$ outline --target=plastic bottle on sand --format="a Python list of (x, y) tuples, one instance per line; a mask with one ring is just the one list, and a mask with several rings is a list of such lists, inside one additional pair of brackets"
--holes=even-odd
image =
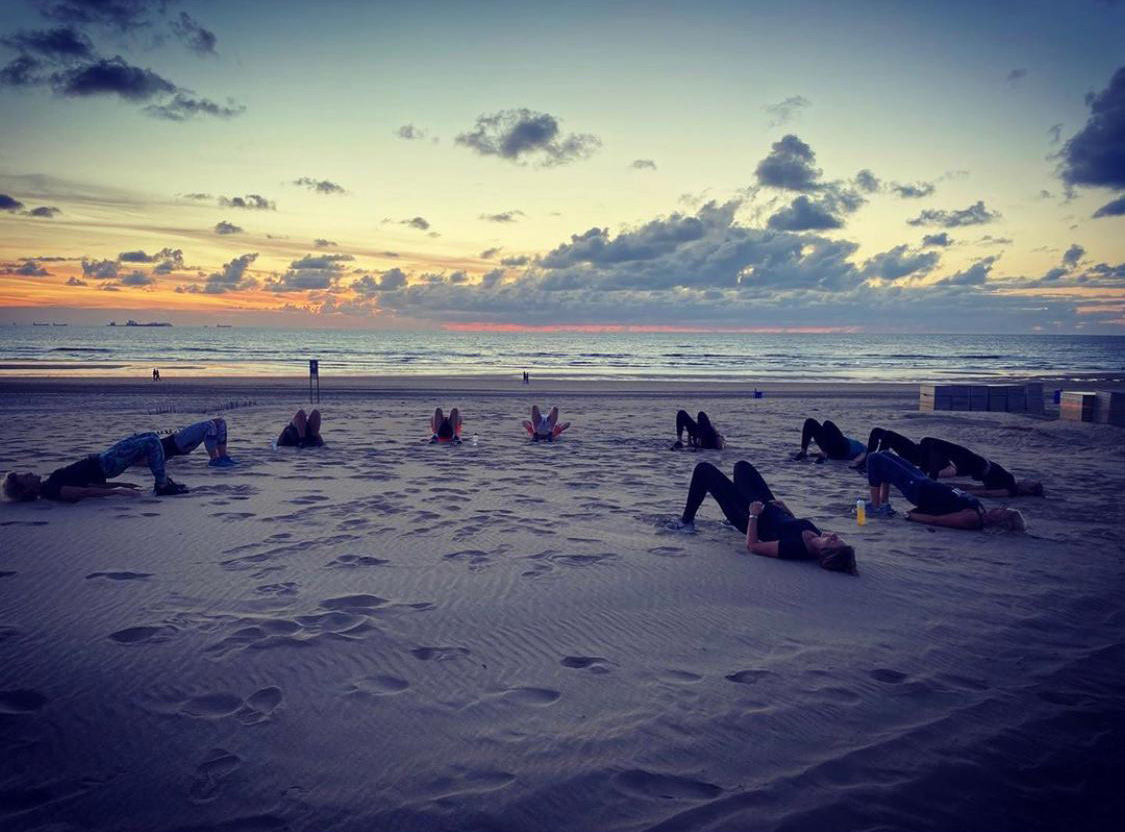
[(862, 497), (856, 500), (856, 512), (857, 524), (860, 526), (864, 526), (866, 521), (866, 505), (865, 501)]

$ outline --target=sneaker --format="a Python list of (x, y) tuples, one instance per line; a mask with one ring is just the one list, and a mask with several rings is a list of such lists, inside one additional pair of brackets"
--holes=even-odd
[(462, 440), (459, 436), (455, 436), (452, 440), (452, 444), (456, 445), (460, 445), (462, 444)]
[(665, 528), (670, 531), (679, 532), (685, 534), (693, 534), (697, 531), (694, 522), (685, 522), (678, 518), (665, 524)]
[(237, 464), (233, 459), (228, 456), (221, 456), (209, 460), (208, 465), (211, 467), (230, 467)]
[(799, 451), (791, 456), (792, 461), (798, 461), (807, 458), (807, 451)]
[(434, 433), (429, 440), (430, 445), (431, 444), (436, 444), (440, 441), (439, 440), (438, 436)]
[(189, 493), (189, 489), (183, 484), (177, 483), (169, 478), (163, 485), (158, 485), (154, 487), (154, 493), (158, 496), (171, 496)]
[(896, 516), (897, 514), (896, 510), (892, 507), (890, 503), (885, 503), (872, 512), (872, 516), (879, 518), (890, 518)]
[(684, 445), (683, 440), (678, 440), (672, 444), (670, 450), (678, 450), (683, 449)]

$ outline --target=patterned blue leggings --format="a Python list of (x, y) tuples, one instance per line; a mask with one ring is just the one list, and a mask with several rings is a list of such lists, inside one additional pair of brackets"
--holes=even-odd
[(175, 433), (174, 442), (181, 453), (188, 454), (202, 442), (209, 452), (214, 451), (216, 447), (227, 443), (227, 428), (225, 420), (220, 417), (189, 425)]
[(118, 476), (131, 466), (145, 461), (154, 475), (156, 486), (164, 485), (167, 481), (164, 464), (164, 452), (159, 437), (153, 432), (134, 435), (117, 443), (99, 456), (99, 462), (107, 479)]

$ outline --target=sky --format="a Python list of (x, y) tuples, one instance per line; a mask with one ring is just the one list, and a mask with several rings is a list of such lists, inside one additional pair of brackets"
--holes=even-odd
[(123, 320), (349, 328), (819, 330), (890, 332), (1037, 332), (1125, 334), (1125, 2), (630, 2), (322, 2), (174, 0), (0, 0), (0, 322)]

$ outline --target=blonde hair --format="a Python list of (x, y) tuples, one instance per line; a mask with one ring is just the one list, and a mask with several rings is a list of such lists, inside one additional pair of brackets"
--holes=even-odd
[(22, 485), (19, 480), (17, 472), (8, 472), (4, 478), (2, 486), (3, 496), (10, 501), (23, 501), (34, 500), (37, 495), (31, 492)]

